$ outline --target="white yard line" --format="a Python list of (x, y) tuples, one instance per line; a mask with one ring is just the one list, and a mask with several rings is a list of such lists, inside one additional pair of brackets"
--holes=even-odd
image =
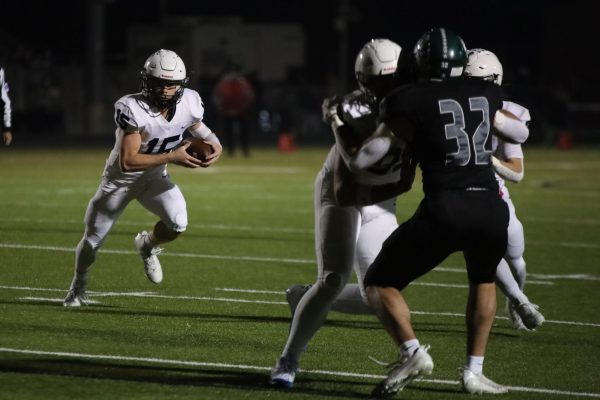
[[(230, 256), (190, 253), (177, 253), (165, 251), (160, 256), (175, 257), (180, 257), (208, 259), (261, 262), (303, 264), (309, 264), (316, 265), (316, 261), (312, 259), (299, 259), (287, 258), (265, 257), (237, 256)], [(74, 247), (49, 246), (18, 244), (16, 243), (0, 243), (0, 248), (5, 248), (35, 250), (44, 251), (72, 252), (76, 251)], [(569, 280), (591, 280), (595, 281), (600, 280), (600, 277), (587, 274), (575, 273), (569, 274), (529, 274), (529, 276), (543, 280), (571, 279)], [(442, 267), (437, 267), (432, 271), (441, 272), (466, 273), (466, 268)], [(130, 250), (119, 250), (103, 249), (99, 252), (107, 254), (119, 254), (128, 255), (133, 254), (137, 255), (137, 252)], [(526, 283), (533, 284), (548, 285), (548, 282), (532, 281), (531, 280)], [(437, 285), (424, 282), (415, 284), (428, 285)], [(461, 285), (456, 285), (456, 287), (464, 287)]]
[[(219, 362), (212, 362), (168, 359), (149, 357), (126, 356), (106, 354), (92, 354), (69, 352), (58, 352), (41, 350), (23, 349), (0, 347), (0, 353), (25, 354), (31, 355), (48, 356), (63, 358), (69, 358), (95, 360), (109, 360), (155, 364), (178, 365), (197, 367), (203, 367), (218, 368), (238, 370), (261, 371), (267, 372), (271, 370), (271, 366), (262, 366), (242, 364), (234, 364)], [(509, 391), (518, 392), (528, 392), (562, 396), (587, 397), (600, 398), (600, 393), (567, 391), (545, 388), (534, 388), (519, 386), (507, 386)], [(319, 370), (299, 369), (300, 372), (321, 375), (344, 377), (351, 377), (373, 379), (382, 379), (387, 377), (383, 375), (369, 374), (341, 371)], [(422, 379), (421, 382), (443, 385), (459, 386), (459, 382), (454, 380), (430, 379)]]
[[(527, 273), (528, 278), (531, 277), (542, 280), (546, 281), (551, 280), (558, 280), (562, 279), (569, 280), (580, 280), (585, 281), (589, 280), (594, 281), (600, 280), (600, 277), (588, 274), (580, 274), (576, 273), (566, 274), (551, 274), (531, 273)], [(463, 267), (436, 267), (433, 271), (441, 272), (462, 273), (466, 273), (466, 269)], [(529, 284), (534, 282), (528, 279), (527, 282)], [(544, 282), (535, 282), (541, 285)]]
[[(165, 295), (154, 292), (109, 292), (87, 291), (88, 298), (97, 297), (136, 297), (181, 300), (208, 301), (234, 303), (258, 304), (277, 305), (288, 305), (287, 301), (276, 301), (217, 297), (203, 296), (185, 296)], [(214, 288), (217, 291), (264, 294), (271, 294), (284, 295), (283, 291), (252, 290), (248, 289), (227, 288)], [(596, 328), (600, 327), (600, 323), (554, 320), (546, 320), (545, 323), (591, 327)], [(17, 286), (0, 285), (0, 289), (26, 291), (63, 291), (65, 294), (67, 290), (61, 289), (38, 288)], [(429, 312), (425, 311), (411, 310), (412, 313), (418, 315), (431, 315), (464, 318), (464, 314), (460, 313), (442, 312)], [(28, 296), (17, 297), (18, 300), (23, 300), (45, 302), (62, 302), (64, 298)], [(508, 320), (507, 317), (496, 315), (496, 319)]]
[[(314, 264), (315, 260), (299, 259), (276, 258), (241, 256), (230, 256), (214, 255), (191, 253), (171, 253), (164, 251), (161, 256), (197, 258), (208, 259), (234, 260), (239, 261), (268, 262), (292, 263), (309, 264)], [(75, 248), (68, 247), (52, 246), (29, 245), (0, 243), (0, 248), (8, 248), (49, 251), (74, 252)], [(118, 250), (102, 249), (99, 253), (112, 254), (137, 254), (137, 252), (128, 250)]]

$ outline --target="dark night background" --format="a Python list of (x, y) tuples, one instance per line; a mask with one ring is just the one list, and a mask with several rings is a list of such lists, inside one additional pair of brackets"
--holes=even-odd
[[(442, 26), (455, 31), (463, 38), (468, 48), (484, 48), (494, 51), (504, 65), (504, 84), (515, 100), (531, 109), (534, 120), (532, 141), (551, 145), (561, 131), (568, 130), (585, 142), (600, 142), (600, 105), (598, 75), (600, 69), (598, 40), (600, 32), (592, 1), (463, 1), (459, 2), (423, 1), (359, 1), (327, 0), (318, 2), (306, 1), (230, 1), (151, 0), (141, 1), (108, 0), (72, 1), (21, 1), (3, 3), (0, 30), (0, 59), (6, 70), (15, 112), (15, 134), (35, 135), (31, 126), (32, 108), (54, 122), (46, 127), (50, 135), (63, 136), (68, 120), (54, 103), (49, 111), (29, 94), (17, 93), (17, 86), (11, 82), (11, 77), (23, 75), (31, 69), (43, 85), (45, 72), (52, 68), (64, 71), (82, 69), (79, 79), (85, 81), (89, 69), (89, 3), (96, 1), (104, 10), (103, 75), (120, 68), (139, 69), (145, 60), (129, 61), (128, 56), (128, 32), (132, 26), (143, 24), (160, 31), (165, 18), (188, 17), (206, 18), (231, 15), (240, 16), (244, 23), (261, 24), (286, 23), (299, 25), (305, 37), (305, 65), (290, 72), (285, 82), (254, 82), (267, 92), (275, 87), (293, 92), (303, 88), (312, 88), (302, 107), (309, 113), (319, 113), (321, 99), (341, 87), (354, 87), (353, 71), (354, 57), (364, 43), (373, 37), (388, 37), (410, 50), (420, 35), (432, 27)], [(339, 53), (343, 38), (337, 28), (343, 3), (347, 5), (347, 53)], [(207, 103), (212, 81), (199, 79), (197, 88)], [(129, 74), (131, 78), (117, 97), (137, 86), (137, 76)], [(57, 99), (64, 102), (69, 91), (59, 83)], [(346, 68), (346, 82), (340, 82), (340, 71)], [(102, 99), (110, 109), (116, 98)], [(82, 98), (89, 101), (91, 95), (83, 93)], [(332, 90), (331, 79), (339, 80)], [(18, 88), (29, 88), (27, 81)], [(112, 139), (112, 129), (105, 135)], [(48, 94), (40, 91), (38, 98)]]

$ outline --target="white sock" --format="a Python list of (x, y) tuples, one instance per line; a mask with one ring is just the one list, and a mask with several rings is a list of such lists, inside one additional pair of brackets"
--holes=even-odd
[(527, 297), (523, 293), (508, 264), (503, 258), (499, 264), (497, 268), (495, 281), (497, 285), (506, 296), (510, 299), (513, 304), (517, 305), (528, 301)]
[(466, 368), (473, 372), (473, 373), (478, 374), (482, 373), (484, 358), (483, 356), (468, 356), (468, 358)]
[(400, 350), (403, 355), (413, 355), (416, 350), (420, 347), (420, 344), (418, 339), (413, 339), (406, 341), (400, 346)]
[(306, 349), (308, 343), (314, 335), (323, 325), (326, 319), (330, 306), (335, 299), (337, 293), (331, 291), (326, 289), (317, 283), (312, 286), (304, 295), (298, 304), (292, 320), (288, 337), (282, 356), (297, 360)]

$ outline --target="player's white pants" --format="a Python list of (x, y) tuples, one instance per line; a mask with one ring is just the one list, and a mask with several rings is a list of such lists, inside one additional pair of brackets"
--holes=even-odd
[(170, 229), (177, 232), (183, 232), (187, 226), (187, 217), (186, 202), (179, 188), (172, 182), (168, 176), (160, 176), (152, 178), (139, 180), (132, 183), (103, 178), (95, 194), (89, 202), (84, 219), (85, 231), (82, 239), (76, 249), (76, 263), (75, 267), (76, 277), (85, 278), (88, 271), (95, 259), (95, 255), (105, 240), (112, 227), (127, 206), (133, 199), (137, 199), (146, 209), (158, 216), (163, 223)]
[(356, 247), (356, 259), (354, 265), (354, 269), (357, 279), (358, 284), (347, 284), (334, 302), (331, 309), (335, 311), (354, 314), (374, 314), (368, 303), (363, 283), (364, 277), (368, 268), (372, 263), (380, 251), (383, 243), (387, 238), (398, 226), (396, 215), (396, 199), (393, 198), (376, 204), (360, 208), (361, 220), (361, 225), (359, 229)]
[(324, 323), (332, 304), (347, 282), (353, 270), (360, 215), (358, 209), (351, 207), (341, 208), (335, 204), (333, 189), (333, 172), (324, 166), (317, 176), (314, 187), (315, 231), (315, 241), (318, 270), (317, 281), (302, 298), (297, 307), (292, 322), (289, 337), (283, 352), (284, 356), (298, 357), (314, 334)]
[(499, 263), (496, 274), (496, 282), (498, 286), (509, 299), (519, 303), (529, 301), (523, 293), (526, 275), (526, 265), (523, 257), (525, 245), (524, 238), (524, 232), (522, 224), (517, 217), (514, 205), (506, 188), (502, 188), (503, 198), (507, 204), (509, 209), (508, 243), (507, 250), (503, 258)]

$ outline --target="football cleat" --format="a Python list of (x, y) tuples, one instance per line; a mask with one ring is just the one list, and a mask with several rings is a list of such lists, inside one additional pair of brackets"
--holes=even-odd
[(527, 329), (523, 323), (520, 316), (519, 315), (516, 311), (516, 307), (507, 297), (505, 305), (505, 312), (512, 324), (515, 329), (520, 330), (527, 330)]
[(297, 361), (291, 359), (287, 357), (281, 357), (277, 362), (274, 368), (272, 369), (269, 383), (273, 386), (284, 388), (288, 389), (293, 387), (298, 365)]
[(304, 295), (313, 285), (301, 285), (297, 284), (291, 286), (285, 290), (286, 298), (293, 318), (296, 309), (301, 299)]
[(464, 391), (471, 394), (499, 394), (508, 392), (507, 388), (494, 382), (483, 375), (483, 373), (476, 374), (467, 368), (461, 370), (460, 382), (463, 390)]
[(524, 326), (529, 330), (533, 330), (542, 325), (546, 318), (538, 311), (539, 306), (535, 304), (531, 303), (522, 303), (515, 307), (515, 311), (519, 316)]
[(85, 292), (87, 285), (87, 279), (77, 279), (77, 277), (74, 277), (71, 284), (67, 295), (63, 301), (63, 306), (68, 307), (79, 307), (82, 305), (87, 305), (92, 302), (88, 298)]
[(157, 256), (161, 253), (162, 249), (158, 247), (151, 247), (146, 244), (146, 239), (148, 234), (145, 230), (136, 235), (134, 242), (136, 249), (137, 249), (144, 264), (144, 270), (146, 275), (150, 281), (156, 284), (160, 283), (163, 279), (163, 274), (160, 262)]
[(63, 306), (68, 307), (79, 307), (82, 305), (88, 305), (88, 298), (84, 291), (79, 291), (73, 288), (68, 291), (67, 295), (63, 301)]
[(433, 360), (428, 353), (429, 345), (421, 346), (411, 355), (402, 355), (398, 361), (388, 364), (387, 367), (389, 370), (388, 377), (379, 383), (373, 390), (371, 396), (378, 398), (389, 398), (393, 396), (411, 382), (424, 376), (431, 374), (434, 366)]

